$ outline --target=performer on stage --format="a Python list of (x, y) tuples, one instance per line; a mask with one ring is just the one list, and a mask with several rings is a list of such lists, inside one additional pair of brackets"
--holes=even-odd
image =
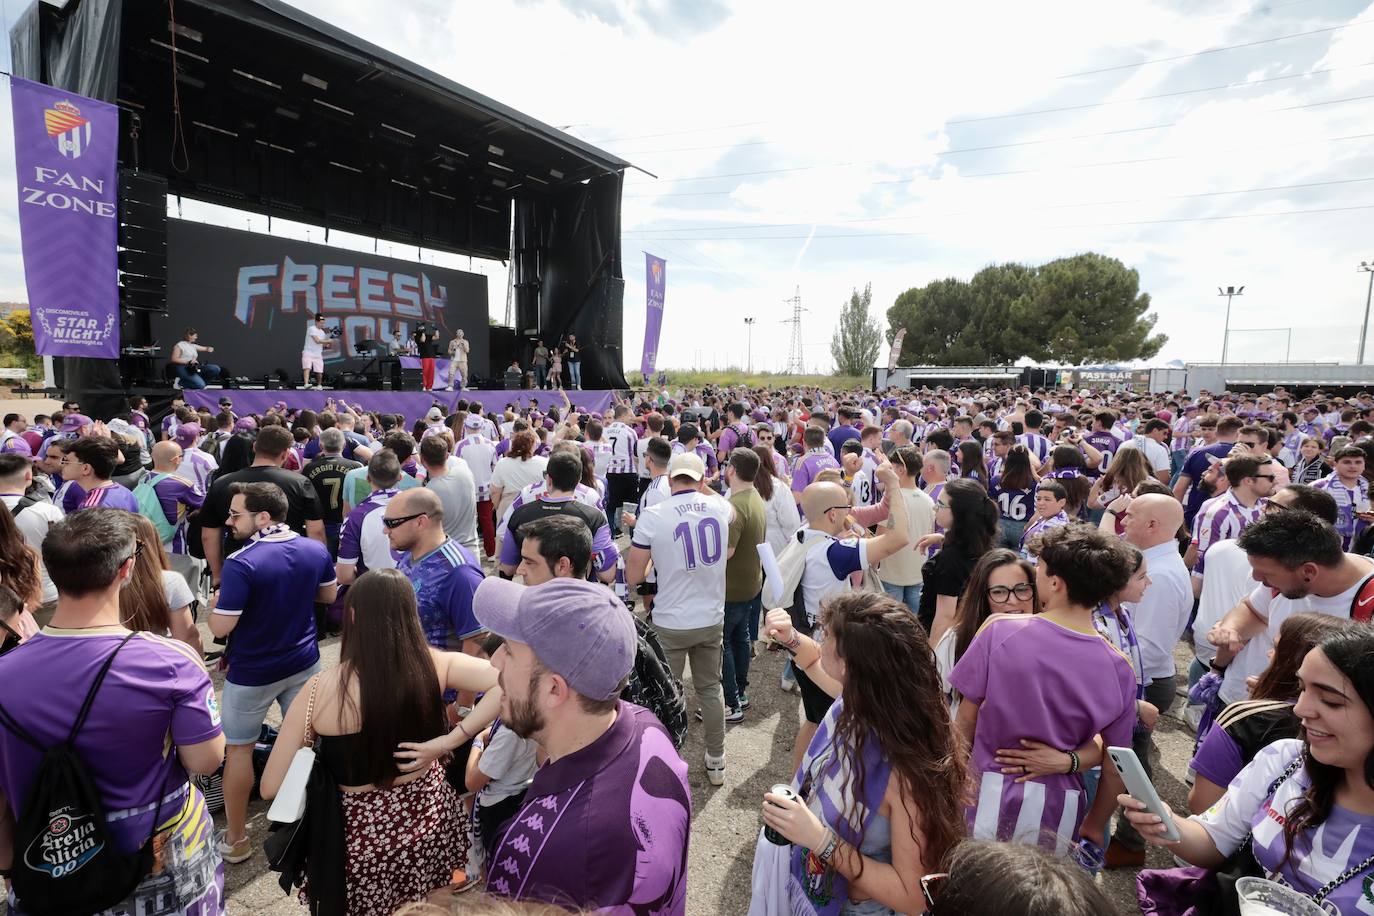
[(189, 389), (201, 389), (206, 387), (207, 381), (215, 381), (220, 377), (221, 369), (218, 365), (200, 363), (199, 356), (200, 352), (213, 353), (215, 348), (207, 346), (197, 344), (198, 333), (195, 328), (187, 327), (184, 332), (182, 339), (174, 346), (171, 361), (176, 377), (175, 387)]
[(415, 331), (414, 337), (417, 347), (417, 353), (421, 360), (422, 380), (423, 390), (430, 391), (434, 390), (436, 365), (435, 361), (438, 350), (437, 342), (438, 334), (437, 329), (432, 325), (422, 323)]
[(581, 378), (581, 366), (580, 345), (577, 340), (575, 334), (567, 333), (563, 347), (570, 377), (570, 386), (578, 390), (582, 389)]
[(409, 342), (403, 339), (401, 327), (397, 326), (394, 330), (391, 337), (386, 342), (390, 355), (394, 357), (410, 353), (411, 347)]
[(331, 337), (325, 329), (325, 317), (322, 313), (314, 316), (312, 324), (307, 327), (302, 356), (302, 365), (304, 377), (303, 387), (307, 389), (311, 388), (311, 372), (316, 372), (319, 376), (319, 384), (312, 387), (322, 391), (324, 370), (323, 355), (323, 347)]
[(460, 390), (468, 385), (468, 360), (470, 349), (470, 342), (465, 339), (465, 334), (462, 329), (458, 329), (448, 346), (448, 350), (450, 361), (450, 374), (448, 390), (453, 390), (455, 381)]
[(533, 354), (533, 368), (536, 374), (536, 383), (538, 388), (542, 390), (548, 387), (548, 381), (550, 358), (550, 351), (544, 344), (543, 339), (537, 339)]

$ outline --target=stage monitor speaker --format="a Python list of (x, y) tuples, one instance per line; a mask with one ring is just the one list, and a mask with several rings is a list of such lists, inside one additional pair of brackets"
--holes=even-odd
[(400, 371), (400, 383), (399, 390), (406, 391), (418, 391), (422, 390), (423, 380), (421, 370), (417, 369), (402, 368)]
[(166, 246), (167, 226), (166, 206), (168, 186), (166, 178), (151, 173), (125, 169), (119, 173), (119, 233), (120, 303), (125, 309), (166, 313), (167, 250)]

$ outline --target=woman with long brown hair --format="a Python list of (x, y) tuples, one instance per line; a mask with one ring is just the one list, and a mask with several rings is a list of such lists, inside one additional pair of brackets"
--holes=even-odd
[(905, 606), (889, 596), (852, 592), (834, 596), (823, 606), (821, 622), (827, 635), (822, 647), (794, 631), (786, 610), (769, 611), (767, 632), (795, 654), (795, 664), (836, 699), (808, 747), (791, 785), (795, 799), (766, 793), (762, 806), (764, 824), (792, 845), (780, 846), (761, 835), (755, 853), (751, 916), (804, 913), (878, 914), (923, 912), (920, 876), (933, 872), (965, 834), (963, 810), (970, 786), (941, 692), (933, 652), (922, 628)]
[[(352, 584), (345, 600), (339, 665), (316, 675), (290, 706), (262, 778), (262, 797), (274, 798), (299, 747), (313, 745), (337, 793), (308, 797), (309, 817), (340, 803), (342, 827), (333, 856), (317, 855), (308, 860), (301, 891), (301, 903), (336, 904), (335, 912), (383, 915), (450, 883), (453, 872), (466, 866), (469, 843), (466, 814), (432, 750), (440, 741), (455, 749), (497, 718), (501, 696), (496, 671), (486, 659), (428, 648), (421, 631), (413, 587), (404, 575), (394, 569), (369, 571)], [(449, 690), (487, 691), (481, 703), (450, 733), (441, 694)], [(418, 767), (404, 763), (407, 757), (432, 763)], [(341, 881), (347, 900), (336, 899)]]
[(1088, 499), (1088, 508), (1095, 510), (1103, 510), (1120, 495), (1133, 493), (1138, 484), (1153, 477), (1148, 460), (1140, 449), (1122, 449), (1113, 456), (1107, 471), (1100, 476), (1091, 488)]
[(945, 631), (935, 648), (935, 653), (943, 691), (949, 704), (951, 717), (956, 714), (959, 702), (958, 694), (948, 682), (948, 676), (986, 620), (995, 614), (1032, 614), (1038, 611), (1034, 567), (1010, 549), (996, 548), (983, 555), (973, 570), (963, 593), (958, 600), (955, 623)]
[(173, 571), (157, 530), (150, 519), (130, 513), (128, 517), (137, 544), (134, 574), (119, 595), (121, 618), (128, 629), (169, 636), (187, 644), (199, 655), (203, 650), (202, 640), (190, 606), (195, 599), (183, 576)]
[(1270, 664), (1257, 678), (1248, 699), (1230, 703), (1222, 711), (1196, 751), (1190, 765), (1197, 775), (1188, 797), (1189, 809), (1194, 813), (1204, 812), (1221, 797), (1236, 774), (1257, 755), (1262, 748), (1277, 740), (1299, 737), (1302, 724), (1294, 712), (1294, 704), (1302, 690), (1296, 673), (1307, 653), (1330, 634), (1350, 625), (1349, 619), (1311, 612), (1295, 614), (1283, 621), (1271, 654)]
[[(1124, 793), (1117, 798), (1140, 834), (1153, 845), (1164, 845), (1181, 860), (1208, 869), (1221, 869), (1232, 855), (1239, 855), (1243, 873), (1269, 876), (1310, 899), (1324, 911), (1345, 914), (1367, 912), (1368, 879), (1374, 866), (1374, 663), (1374, 624), (1352, 623), (1329, 634), (1303, 658), (1298, 670), (1299, 693), (1293, 711), (1302, 723), (1301, 737), (1269, 743), (1231, 782), (1221, 800), (1202, 814), (1187, 819), (1174, 814), (1165, 803), (1164, 815), (1178, 830), (1179, 840), (1166, 840), (1161, 816), (1146, 812), (1142, 802)], [(1152, 903), (1156, 895), (1177, 894), (1178, 882), (1146, 870), (1138, 876), (1138, 895), (1143, 903)]]
[(10, 588), (22, 601), (25, 609), (31, 612), (42, 604), (42, 583), (38, 554), (27, 545), (10, 510), (0, 511), (0, 582)]

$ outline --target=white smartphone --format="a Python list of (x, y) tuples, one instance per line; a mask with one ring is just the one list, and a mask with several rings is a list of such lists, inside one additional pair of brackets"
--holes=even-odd
[(1140, 801), (1145, 803), (1147, 811), (1160, 817), (1166, 830), (1163, 836), (1169, 841), (1178, 841), (1180, 836), (1176, 823), (1164, 806), (1133, 748), (1110, 746), (1107, 752), (1122, 777), (1128, 794)]

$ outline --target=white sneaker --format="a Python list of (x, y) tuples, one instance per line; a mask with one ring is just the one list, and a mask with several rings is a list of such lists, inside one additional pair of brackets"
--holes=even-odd
[(725, 780), (725, 760), (724, 756), (713, 758), (709, 753), (704, 755), (705, 768), (708, 780), (711, 785), (718, 787), (723, 785)]
[(781, 676), (780, 685), (782, 692), (791, 693), (796, 691), (798, 687), (797, 683), (794, 678), (788, 677), (785, 673)]

